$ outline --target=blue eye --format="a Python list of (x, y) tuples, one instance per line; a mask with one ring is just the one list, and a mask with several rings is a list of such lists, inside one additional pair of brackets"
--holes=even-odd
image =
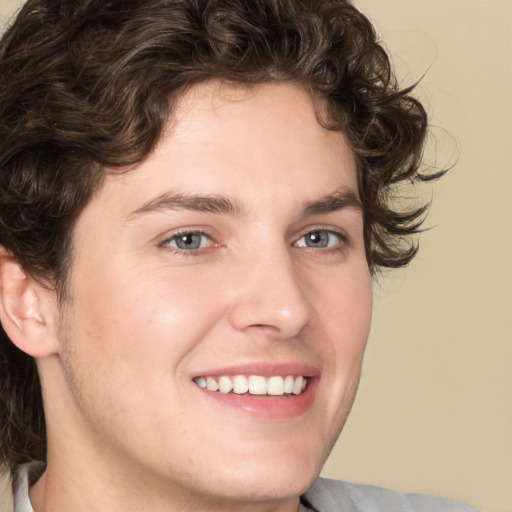
[(321, 249), (330, 248), (335, 246), (339, 244), (342, 240), (342, 235), (332, 231), (326, 230), (315, 230), (308, 233), (299, 239), (295, 244), (298, 247), (305, 247), (317, 249)]
[(210, 244), (211, 240), (209, 236), (203, 233), (199, 232), (188, 232), (177, 234), (167, 240), (163, 242), (163, 245), (176, 248), (182, 250), (186, 251), (190, 251), (204, 248)]

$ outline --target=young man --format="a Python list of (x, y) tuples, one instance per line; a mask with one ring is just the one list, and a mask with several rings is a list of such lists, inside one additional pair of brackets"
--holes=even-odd
[(4, 36), (0, 48), (0, 271), (2, 457), (15, 479), (15, 512), (92, 511), (355, 511), (474, 510), (442, 499), (318, 479), (319, 472), (348, 415), (357, 387), (371, 316), (371, 276), (379, 266), (394, 267), (408, 263), (416, 251), (403, 239), (416, 230), (423, 211), (395, 212), (388, 199), (393, 184), (417, 178), (427, 120), (421, 104), (395, 86), (386, 57), (367, 19), (344, 0), (30, 0)]

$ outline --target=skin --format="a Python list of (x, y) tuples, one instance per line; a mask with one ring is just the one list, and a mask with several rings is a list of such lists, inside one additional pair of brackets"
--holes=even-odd
[[(291, 84), (265, 85), (253, 88), (208, 82), (194, 87), (180, 99), (173, 117), (156, 150), (140, 165), (126, 173), (113, 172), (83, 211), (75, 229), (68, 301), (60, 306), (48, 292), (37, 291), (48, 346), (55, 348), (38, 360), (47, 414), (49, 449), (47, 471), (30, 492), (35, 511), (166, 511), (296, 511), (300, 494), (306, 491), (316, 478), (348, 415), (357, 387), (371, 317), (371, 280), (364, 253), (362, 211), (357, 205), (357, 183), (354, 159), (342, 133), (324, 130), (318, 123), (311, 97), (299, 87)], [(279, 363), (308, 364), (316, 370), (314, 399), (307, 411), (288, 419), (271, 419), (226, 406), (198, 388), (191, 378), (228, 365), (266, 366)], [(212, 212), (154, 204), (164, 194), (229, 198), (233, 211)], [(193, 251), (176, 247), (176, 233), (201, 231), (201, 247)], [(356, 198), (349, 206), (306, 209), (308, 204), (339, 196)], [(305, 236), (312, 231), (327, 236), (327, 247), (307, 246)]]

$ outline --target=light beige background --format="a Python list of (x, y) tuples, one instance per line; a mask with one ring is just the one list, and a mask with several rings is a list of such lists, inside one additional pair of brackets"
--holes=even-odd
[[(327, 476), (377, 484), (402, 490), (432, 493), (472, 503), (486, 512), (512, 512), (512, 165), (510, 161), (512, 138), (512, 2), (508, 0), (356, 0), (356, 4), (371, 16), (391, 51), (405, 83), (414, 82), (431, 66), (418, 91), (430, 111), (433, 125), (443, 127), (452, 137), (435, 128), (440, 143), (437, 153), (439, 166), (454, 159), (453, 146), (460, 148), (457, 166), (432, 189), (427, 187), (422, 193), (434, 199), (427, 225), (436, 227), (421, 236), (422, 251), (408, 268), (381, 278), (375, 288), (374, 322), (359, 394), (352, 415), (323, 473)], [(0, 0), (0, 23), (21, 3), (19, 0)]]

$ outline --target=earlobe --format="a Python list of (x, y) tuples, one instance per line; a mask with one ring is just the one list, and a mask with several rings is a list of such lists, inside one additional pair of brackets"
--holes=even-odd
[(42, 287), (29, 278), (18, 262), (4, 249), (0, 247), (0, 320), (3, 328), (13, 343), (21, 350), (29, 355), (38, 358), (46, 357), (56, 353), (56, 344), (51, 327), (53, 322), (49, 322), (48, 313), (43, 306)]

